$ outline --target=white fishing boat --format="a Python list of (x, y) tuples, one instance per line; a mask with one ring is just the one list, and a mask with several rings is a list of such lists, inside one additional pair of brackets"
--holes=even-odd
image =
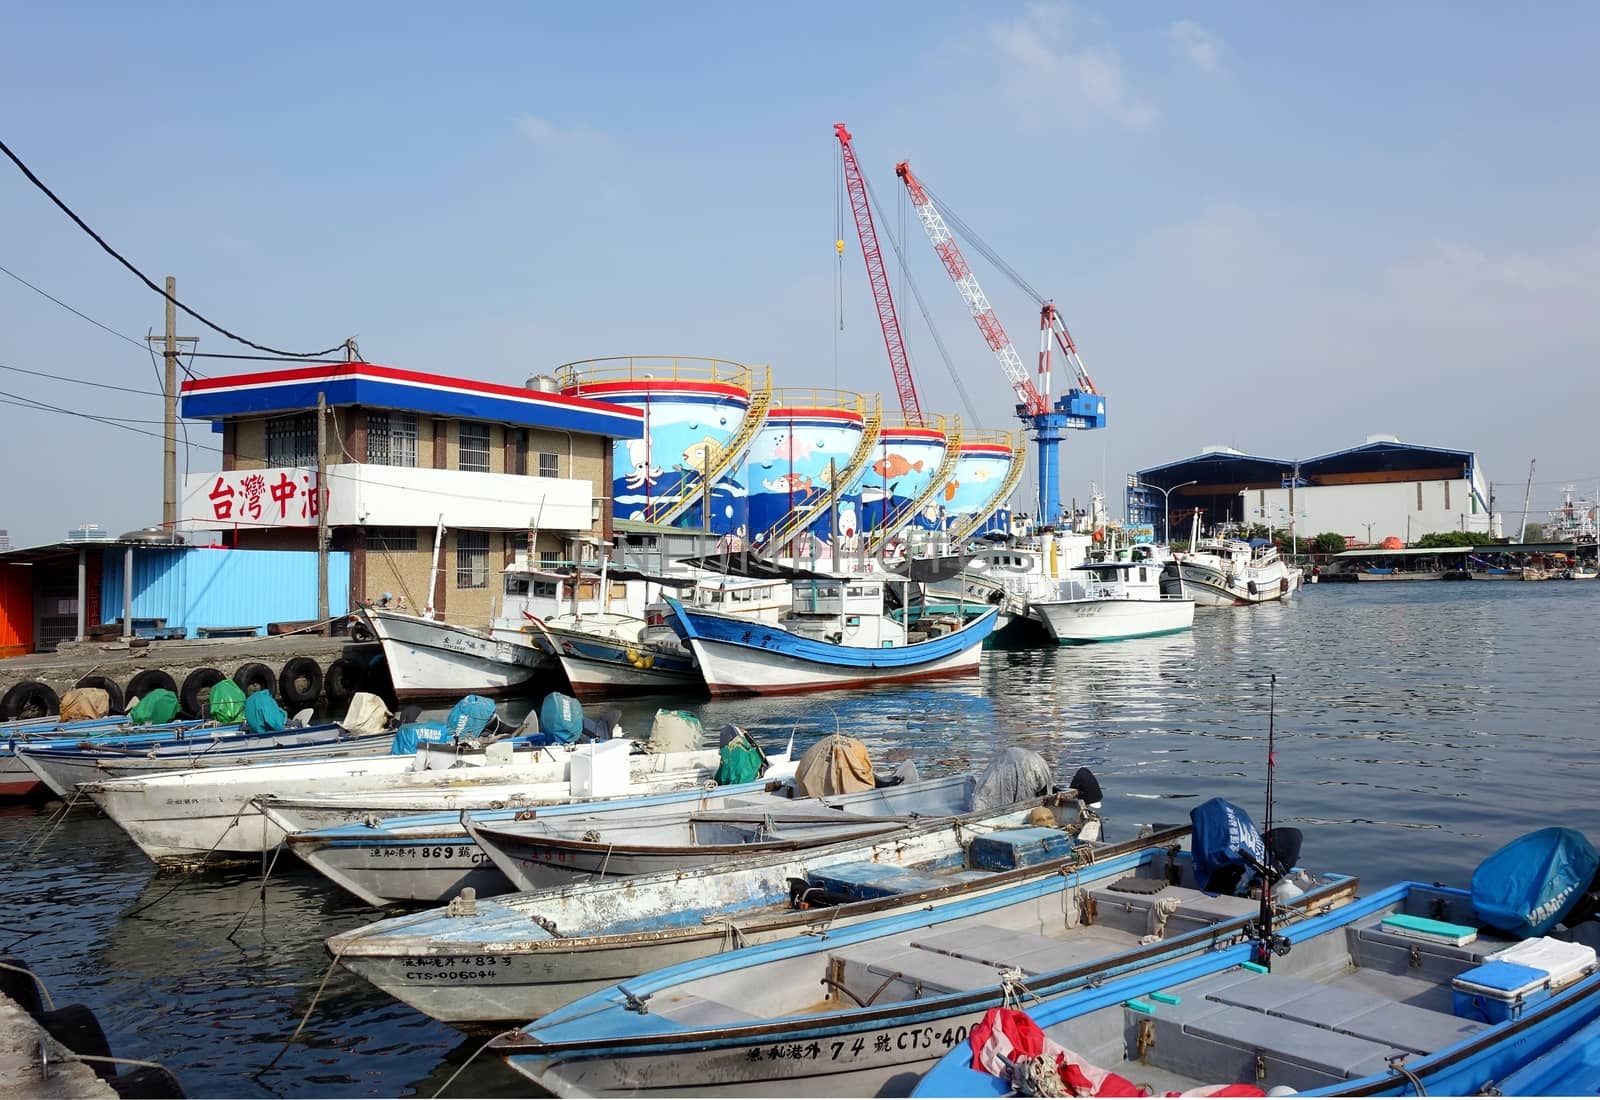
[(1001, 609), (991, 606), (977, 611), (964, 621), (957, 616), (926, 616), (907, 626), (886, 613), (885, 601), (890, 585), (909, 592), (910, 580), (885, 574), (842, 578), (822, 577), (794, 581), (791, 612), (777, 623), (766, 623), (668, 601), (668, 622), (694, 654), (707, 688), (712, 695), (770, 694), (918, 680), (974, 672), (979, 664), (981, 643), (994, 630)]
[[(553, 889), (457, 901), (450, 909), (384, 921), (332, 937), (327, 948), (348, 968), (418, 1010), (455, 1025), (527, 1021), (577, 997), (658, 967), (708, 956), (731, 947), (835, 932), (881, 916), (914, 912), (1032, 880), (1055, 879), (1093, 850), (1095, 860), (1181, 838), (1180, 831), (1110, 848), (1100, 843), (1099, 786), (1088, 769), (1079, 769), (1070, 786), (1054, 791), (1050, 768), (1035, 754), (1012, 748), (1001, 754), (978, 781), (977, 812), (949, 821), (920, 823), (889, 837), (622, 879), (583, 879)], [(446, 960), (480, 956), (494, 960), (484, 972), (444, 965)], [(848, 896), (827, 887), (852, 882)]]
[(1195, 602), (1185, 594), (1164, 594), (1163, 577), (1169, 565), (1156, 560), (1129, 560), (1088, 562), (1074, 568), (1076, 578), (1063, 582), (1055, 599), (1035, 601), (1034, 606), (1058, 644), (1069, 645), (1106, 642), (1175, 633), (1192, 628)]
[[(82, 788), (154, 861), (180, 865), (204, 860), (257, 856), (278, 846), (284, 836), (284, 830), (262, 813), (258, 800), (268, 795), (329, 795), (361, 791), (388, 792), (411, 789), (460, 789), (486, 784), (558, 784), (570, 782), (573, 758), (580, 753), (593, 758), (596, 745), (551, 746), (515, 751), (508, 741), (478, 749), (465, 748), (451, 758), (454, 766), (417, 768), (418, 756), (383, 756), (184, 771), (168, 775), (86, 784)], [(666, 768), (702, 768), (716, 763), (715, 749), (691, 753), (667, 754)]]
[[(490, 1048), (548, 1092), (558, 1096), (697, 1095), (849, 1097), (904, 1094), (920, 1072), (961, 1043), (991, 1007), (1081, 991), (1106, 979), (1177, 959), (1219, 952), (1247, 933), (1262, 909), (1259, 899), (1214, 890), (1201, 859), (1163, 835), (1159, 846), (1139, 846), (1052, 869), (1052, 873), (825, 933), (754, 945), (658, 970), (591, 994), (497, 1039)], [(1304, 875), (1273, 907), (1280, 923), (1347, 901), (1356, 893), (1353, 879)], [(834, 889), (862, 891), (892, 884), (865, 867), (835, 869)], [(992, 838), (995, 855), (1014, 861), (1027, 842), (1013, 830)]]
[(366, 607), (360, 612), (381, 645), (397, 699), (424, 699), (475, 694), (494, 697), (514, 694), (528, 687), (541, 670), (549, 667), (549, 659), (526, 638), (512, 638), (390, 609)]
[(1189, 550), (1176, 554), (1184, 583), (1197, 605), (1213, 607), (1256, 604), (1285, 599), (1299, 586), (1302, 571), (1285, 563), (1271, 543), (1254, 548), (1248, 541), (1224, 537), (1199, 538), (1196, 518), (1196, 537), (1191, 539)]

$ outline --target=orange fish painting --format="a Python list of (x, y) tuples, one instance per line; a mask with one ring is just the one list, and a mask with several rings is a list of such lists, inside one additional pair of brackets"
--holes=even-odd
[(873, 464), (872, 469), (880, 478), (889, 479), (899, 478), (913, 471), (921, 472), (925, 463), (921, 459), (914, 463), (909, 462), (905, 456), (897, 453), (890, 453)]
[(957, 480), (951, 480), (946, 485), (943, 493), (945, 501), (949, 502), (953, 500), (961, 483)]

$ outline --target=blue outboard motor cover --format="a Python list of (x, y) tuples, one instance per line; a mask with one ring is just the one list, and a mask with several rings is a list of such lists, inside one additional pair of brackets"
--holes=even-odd
[(1248, 814), (1241, 808), (1221, 798), (1214, 798), (1190, 810), (1192, 828), (1191, 849), (1196, 880), (1202, 884), (1207, 882), (1216, 871), (1234, 866), (1253, 870), (1267, 864), (1266, 844)]
[(420, 742), (442, 742), (450, 740), (444, 725), (437, 723), (427, 723), (414, 722), (401, 725), (395, 732), (390, 751), (391, 755), (415, 755)]
[(487, 698), (475, 695), (469, 695), (460, 700), (450, 711), (445, 722), (445, 728), (449, 736), (458, 741), (474, 738), (482, 734), (486, 725), (496, 714), (494, 702)]
[(541, 703), (539, 711), (539, 731), (552, 738), (556, 743), (567, 744), (575, 742), (583, 733), (583, 714), (581, 704), (573, 697), (560, 693), (550, 693)]
[(1600, 865), (1600, 856), (1580, 831), (1552, 826), (1520, 837), (1485, 859), (1474, 872), (1471, 881), (1471, 899), (1479, 921), (1516, 938), (1543, 937), (1578, 904)]

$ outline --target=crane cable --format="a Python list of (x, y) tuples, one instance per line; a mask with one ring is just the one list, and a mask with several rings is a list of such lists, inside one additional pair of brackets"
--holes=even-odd
[(176, 307), (214, 331), (238, 343), (265, 352), (297, 359), (322, 357), (348, 347), (349, 342), (345, 341), (318, 352), (295, 353), (259, 344), (244, 338), (213, 322), (165, 291), (112, 247), (41, 180), (4, 141), (0, 139), (0, 149), (20, 170), (29, 181), (47, 197), (106, 252), (124, 266), (147, 286)]

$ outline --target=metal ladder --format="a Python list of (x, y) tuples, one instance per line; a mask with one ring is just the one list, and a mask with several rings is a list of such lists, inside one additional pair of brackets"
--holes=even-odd
[(1003, 501), (1010, 496), (1023, 477), (1027, 452), (1026, 438), (1019, 433), (1013, 439), (1011, 464), (1006, 477), (996, 492), (982, 508), (973, 514), (972, 518), (952, 529), (951, 538), (955, 544), (962, 544), (979, 527), (990, 518)]
[(960, 457), (961, 427), (959, 418), (953, 418), (951, 426), (947, 433), (946, 449), (940, 465), (923, 492), (896, 511), (886, 517), (867, 543), (865, 552), (869, 556), (876, 556), (883, 546), (917, 514), (952, 478)]
[(842, 471), (836, 471), (831, 485), (817, 488), (815, 497), (789, 513), (788, 518), (767, 531), (760, 543), (771, 553), (809, 526), (833, 504), (839, 495), (855, 483), (865, 468), (877, 443), (881, 428), (882, 419), (880, 410), (875, 405), (865, 411), (861, 438)]
[[(702, 499), (707, 483), (714, 484), (730, 468), (743, 459), (756, 435), (764, 425), (771, 402), (770, 370), (765, 370), (758, 386), (753, 385), (749, 392), (749, 403), (737, 431), (729, 440), (719, 461), (708, 470), (687, 471), (676, 487), (676, 495), (654, 500), (644, 513), (645, 522), (661, 525), (672, 525)], [(702, 528), (710, 529), (709, 517), (702, 517)]]

